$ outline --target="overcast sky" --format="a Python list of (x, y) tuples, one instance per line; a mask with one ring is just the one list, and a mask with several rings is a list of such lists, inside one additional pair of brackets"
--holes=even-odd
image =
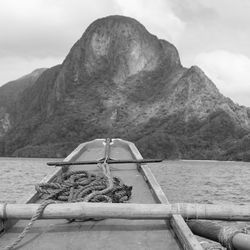
[(187, 67), (197, 65), (211, 78), (222, 93), (242, 105), (250, 106), (250, 0), (144, 0), (0, 0), (0, 85), (20, 77), (40, 67), (49, 67), (61, 63), (74, 43), (79, 39), (89, 24), (98, 18), (116, 14), (129, 16), (135, 18), (140, 22), (152, 33), (163, 39), (167, 40), (176, 46), (180, 54), (182, 64)]

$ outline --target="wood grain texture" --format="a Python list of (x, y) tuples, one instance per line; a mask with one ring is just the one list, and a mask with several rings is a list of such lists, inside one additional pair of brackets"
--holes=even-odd
[[(170, 220), (170, 223), (174, 232), (177, 236), (183, 248), (183, 249), (192, 250), (201, 250), (203, 249), (199, 242), (187, 225), (181, 215), (173, 215)], [(159, 184), (152, 173), (150, 169), (147, 165), (138, 165), (139, 170), (141, 171), (146, 181), (151, 189), (154, 196), (159, 203), (168, 204), (170, 203), (161, 188)], [(134, 144), (130, 142), (128, 142), (129, 147), (130, 149), (138, 160), (143, 158), (142, 156)]]

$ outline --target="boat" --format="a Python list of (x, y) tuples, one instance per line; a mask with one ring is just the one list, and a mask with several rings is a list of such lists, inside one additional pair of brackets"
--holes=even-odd
[[(180, 215), (175, 215), (169, 220), (136, 220), (116, 219), (94, 220), (70, 222), (64, 219), (45, 219), (37, 220), (25, 237), (18, 245), (18, 249), (61, 249), (127, 249), (168, 249), (175, 250), (180, 249), (201, 250), (202, 248), (200, 244)], [(95, 140), (81, 144), (68, 156), (63, 161), (63, 163), (75, 163), (83, 161), (98, 161), (105, 158), (120, 160), (134, 160), (135, 163), (113, 163), (111, 167), (111, 174), (122, 179), (123, 182), (133, 187), (132, 193), (129, 203), (154, 204), (160, 203), (167, 204), (169, 203), (166, 197), (147, 164), (137, 163), (143, 160), (141, 154), (133, 143), (120, 139), (95, 139)], [(21, 219), (9, 219), (2, 221), (2, 232), (0, 240), (1, 249), (11, 244), (19, 235), (26, 226), (29, 220)], [(42, 183), (53, 183), (57, 177), (68, 171), (77, 170), (85, 170), (95, 173), (101, 171), (97, 164), (71, 165), (57, 167), (53, 173), (42, 180)], [(30, 197), (25, 197), (20, 203), (40, 203), (41, 201), (38, 192), (34, 192)]]
[[(225, 207), (203, 204), (170, 204), (167, 198), (147, 164), (152, 162), (159, 161), (158, 159), (144, 159), (134, 144), (131, 142), (116, 138), (117, 139), (97, 139), (81, 144), (68, 156), (61, 162), (51, 162), (47, 164), (56, 166), (55, 171), (50, 175), (44, 178), (32, 195), (21, 200), (19, 204), (0, 204), (0, 249), (12, 249), (17, 246), (17, 249), (58, 249), (62, 250), (71, 249), (138, 249), (203, 250), (200, 240), (192, 233), (217, 241), (218, 233), (224, 229), (207, 221), (202, 221), (197, 219), (245, 220), (250, 221), (250, 206)], [(111, 199), (108, 195), (103, 195), (102, 190), (95, 196), (95, 202), (88, 202), (94, 197), (90, 191), (83, 200), (69, 199), (70, 193), (69, 191), (68, 202), (58, 203), (50, 199), (44, 199), (44, 195), (39, 191), (41, 187), (50, 186), (57, 186), (61, 183), (74, 186), (75, 181), (63, 183), (62, 178), (76, 172), (88, 171), (90, 177), (102, 179), (106, 175), (106, 180), (118, 183), (126, 189), (123, 197), (118, 195), (119, 203), (113, 202), (103, 203), (103, 198)], [(228, 244), (233, 244), (239, 249), (250, 249), (250, 240), (249, 235), (239, 231), (231, 231), (228, 238), (222, 239)], [(196, 219), (185, 222), (184, 218)], [(55, 197), (55, 192), (46, 197)], [(108, 192), (113, 195), (117, 193)]]

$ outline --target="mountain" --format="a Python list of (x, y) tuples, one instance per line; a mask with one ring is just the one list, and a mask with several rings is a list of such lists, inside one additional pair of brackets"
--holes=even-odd
[(250, 160), (250, 154), (248, 150), (250, 143), (250, 109), (236, 104), (231, 100), (220, 93), (213, 82), (208, 78), (200, 68), (193, 66), (189, 69), (182, 66), (177, 49), (171, 43), (159, 39), (147, 31), (144, 26), (134, 19), (122, 16), (109, 16), (95, 21), (90, 25), (79, 40), (75, 43), (62, 64), (48, 69), (42, 73), (34, 83), (24, 89), (15, 100), (15, 104), (9, 115), (9, 127), (1, 138), (0, 149), (3, 155), (50, 157), (62, 157), (68, 154), (78, 143), (96, 138), (111, 137), (119, 137), (135, 142), (145, 157), (239, 160)]
[(41, 74), (46, 70), (45, 68), (41, 68), (35, 70), (29, 74), (22, 77), (16, 80), (7, 83), (1, 87), (0, 88), (0, 137), (4, 135), (10, 128), (10, 119), (9, 121), (10, 114), (12, 109), (15, 109), (14, 105), (19, 95), (28, 87), (33, 85)]

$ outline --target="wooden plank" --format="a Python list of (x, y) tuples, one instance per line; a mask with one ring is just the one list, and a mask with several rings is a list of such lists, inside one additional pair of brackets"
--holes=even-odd
[(4, 234), (5, 229), (6, 225), (5, 227), (5, 220), (4, 219), (0, 219), (0, 236), (3, 232)]
[(193, 249), (198, 250), (203, 250), (203, 248), (199, 242), (196, 237), (189, 228), (181, 215), (173, 215), (170, 221), (172, 227), (178, 238), (182, 244), (184, 250), (185, 249), (189, 250)]
[[(178, 238), (183, 248), (189, 250), (203, 250), (202, 246), (201, 245), (197, 239), (193, 234), (187, 225), (181, 215), (175, 215), (171, 218), (170, 222), (174, 231)], [(169, 204), (169, 203), (165, 195), (148, 166), (146, 165), (138, 165), (138, 167), (141, 171), (145, 178), (153, 193), (158, 201), (159, 202), (165, 204)], [(134, 155), (137, 160), (140, 160), (144, 158), (142, 156), (134, 144), (130, 142), (127, 142), (131, 151)]]
[[(173, 215), (170, 221), (171, 224), (173, 229), (181, 243), (184, 248), (184, 249), (193, 250), (200, 250), (204, 249), (202, 247), (185, 222), (182, 216), (180, 215)], [(153, 192), (157, 198), (159, 202), (165, 204), (169, 204), (169, 203), (165, 195), (155, 178), (148, 166), (140, 166), (141, 170), (145, 176), (148, 180), (148, 182)]]

